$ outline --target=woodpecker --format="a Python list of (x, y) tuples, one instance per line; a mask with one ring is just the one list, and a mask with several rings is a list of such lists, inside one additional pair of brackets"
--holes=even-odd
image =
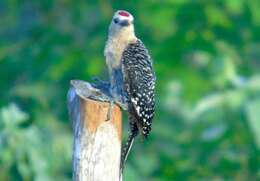
[(140, 39), (136, 37), (133, 24), (134, 18), (128, 11), (120, 10), (115, 13), (109, 26), (108, 39), (105, 48), (104, 53), (110, 77), (110, 92), (114, 101), (120, 105), (127, 111), (130, 128), (128, 138), (122, 149), (121, 156), (121, 173), (132, 145), (136, 136), (140, 133), (143, 138), (147, 138), (151, 130), (152, 120), (154, 116), (155, 106), (155, 99), (154, 95), (155, 89), (155, 80), (156, 80), (152, 61), (148, 51)]

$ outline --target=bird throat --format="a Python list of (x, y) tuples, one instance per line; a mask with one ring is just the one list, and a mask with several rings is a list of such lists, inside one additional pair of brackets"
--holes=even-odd
[(135, 36), (134, 32), (127, 32), (127, 28), (126, 30), (111, 34), (108, 38), (105, 49), (104, 53), (106, 58), (106, 64), (111, 65), (107, 67), (115, 68), (119, 68), (121, 65), (121, 61), (123, 52), (127, 46), (131, 43), (135, 43), (137, 40), (136, 36)]

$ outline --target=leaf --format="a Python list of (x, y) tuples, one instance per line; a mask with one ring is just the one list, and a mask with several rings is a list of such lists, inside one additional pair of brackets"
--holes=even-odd
[(11, 127), (21, 123), (27, 120), (28, 119), (28, 115), (22, 111), (20, 109), (16, 104), (12, 103), (11, 103), (6, 107), (2, 108), (0, 111), (0, 119), (6, 127), (11, 126)]

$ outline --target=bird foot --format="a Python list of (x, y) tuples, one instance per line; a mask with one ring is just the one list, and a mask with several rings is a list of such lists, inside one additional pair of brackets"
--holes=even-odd
[(107, 116), (106, 122), (107, 121), (111, 120), (112, 116), (113, 109), (114, 105), (114, 101), (111, 97), (109, 101), (109, 106)]

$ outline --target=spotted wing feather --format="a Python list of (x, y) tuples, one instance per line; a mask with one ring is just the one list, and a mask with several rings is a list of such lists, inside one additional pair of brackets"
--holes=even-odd
[(154, 116), (155, 102), (154, 94), (155, 84), (155, 75), (153, 70), (152, 61), (147, 50), (144, 45), (139, 39), (137, 42), (129, 44), (123, 53), (122, 60), (122, 67), (124, 78), (124, 87), (127, 93), (127, 99), (129, 110), (129, 114), (134, 117), (139, 130), (144, 137), (147, 137), (151, 130), (152, 120)]

